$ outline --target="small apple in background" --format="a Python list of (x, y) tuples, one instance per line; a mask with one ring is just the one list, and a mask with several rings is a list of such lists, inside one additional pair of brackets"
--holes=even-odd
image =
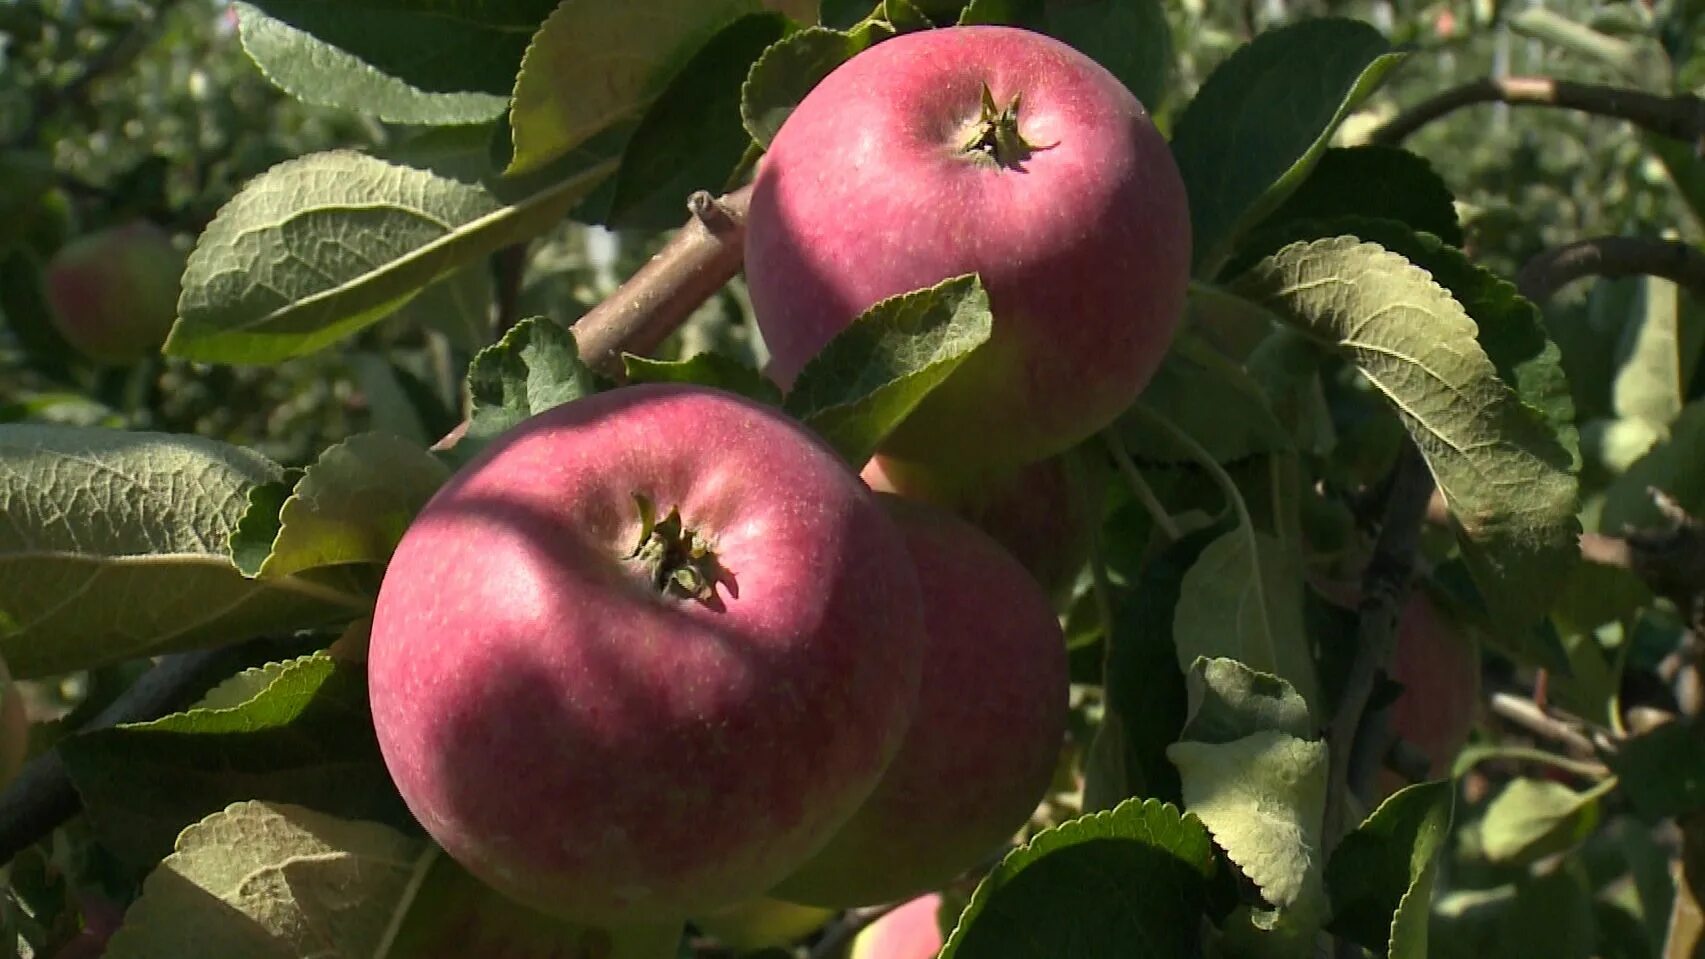
[(769, 408), (716, 389), (642, 384), (590, 396), (527, 419), (455, 475), (420, 512), (395, 551), (376, 602), (368, 658), (373, 718), (385, 761), (408, 806), (431, 835), (475, 876), (524, 904), (565, 919), (604, 925), (680, 920), (762, 894), (813, 855), (874, 790), (912, 724), (925, 648), (921, 594), (905, 540), (886, 510), (835, 453), (802, 426)]
[(747, 222), (745, 269), (756, 319), (772, 358), (770, 372), (785, 388), (834, 335), (877, 301), (966, 273), (980, 273), (994, 312), (993, 336), (892, 435), (883, 450), (903, 458), (967, 472), (1032, 462), (1061, 452), (1113, 421), (1146, 385), (1168, 348), (1184, 308), (1192, 237), (1184, 186), (1167, 144), (1131, 92), (1095, 61), (1051, 37), (1011, 27), (971, 26), (919, 31), (884, 41), (841, 65), (808, 94), (783, 124), (758, 169)]
[(877, 456), (868, 462), (860, 475), (872, 489), (945, 508), (978, 527), (1011, 552), (1056, 600), (1067, 597), (1089, 557), (1100, 505), (1087, 477), (1076, 476), (1066, 457), (1076, 455), (1070, 452), (1013, 470), (969, 479), (889, 457)]
[(923, 657), (923, 683), (913, 721), (900, 751), (872, 795), (821, 851), (768, 894), (789, 901), (828, 907), (850, 907), (890, 902), (942, 886), (992, 853), (1023, 826), (1046, 794), (1062, 746), (1068, 714), (1067, 655), (1060, 625), (1041, 586), (1001, 546), (974, 527), (941, 510), (890, 496), (880, 497), (904, 535), (926, 603), (923, 617), (928, 641)]
[(46, 294), (57, 330), (71, 346), (94, 361), (110, 364), (132, 363), (158, 353), (175, 320), (185, 259), (162, 228), (140, 220), (78, 237), (61, 248), (48, 263), (45, 280)]
[(821, 927), (836, 914), (834, 910), (799, 905), (761, 897), (694, 919), (694, 925), (717, 940), (725, 948), (740, 952), (786, 947), (802, 940)]
[[(1405, 688), (1390, 707), (1391, 731), (1429, 758), (1429, 779), (1448, 778), (1455, 759), (1468, 741), (1478, 718), (1481, 686), (1481, 664), (1477, 646), (1461, 627), (1450, 621), (1419, 586), (1412, 593), (1400, 617), (1395, 651), (1387, 673)], [(1408, 784), (1397, 773), (1381, 768), (1377, 790), (1383, 797)]]
[(878, 919), (855, 937), (849, 959), (933, 959), (945, 943), (938, 917), (942, 896), (932, 893), (909, 901)]

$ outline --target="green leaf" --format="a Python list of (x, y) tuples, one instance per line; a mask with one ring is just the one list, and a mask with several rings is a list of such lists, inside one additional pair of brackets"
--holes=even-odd
[(1325, 872), (1333, 908), (1331, 931), (1391, 959), (1428, 959), (1428, 919), (1438, 868), (1438, 854), (1447, 842), (1453, 813), (1454, 787), (1449, 781), (1414, 784), (1390, 796), (1334, 850)]
[(987, 295), (976, 275), (966, 275), (943, 281), (935, 286), (882, 300), (863, 313), (805, 366), (786, 399), (783, 408), (818, 431), (853, 464), (864, 464), (884, 438), (991, 335), (992, 321)]
[(646, 3), (610, 3), (605, 0), (563, 0), (543, 23), (526, 50), (515, 85), (510, 117), (514, 150), (507, 173), (514, 175), (538, 170), (599, 133), (640, 117), (687, 61), (707, 40), (740, 16), (762, 11), (756, 0), (652, 0)]
[(699, 50), (650, 107), (629, 142), (616, 177), (608, 224), (620, 228), (661, 230), (678, 226), (685, 214), (685, 199), (697, 189), (719, 191), (727, 182), (750, 144), (741, 116), (741, 85), (759, 56), (785, 33), (787, 20), (778, 14), (766, 13), (742, 17), (721, 30)]
[[(1244, 369), (1191, 332), (1185, 332), (1174, 343), (1142, 395), (1144, 405), (1164, 415), (1202, 445), (1217, 462), (1229, 462), (1260, 454), (1289, 449), (1293, 443), (1259, 384)], [(1194, 462), (1189, 452), (1141, 415), (1122, 416), (1118, 428), (1126, 447), (1136, 459), (1148, 462), (1181, 463)], [(1204, 396), (1215, 397), (1212, 403), (1201, 402)]]
[(184, 275), (180, 316), (164, 348), (168, 354), (212, 363), (270, 363), (315, 352), (390, 315), (430, 284), (510, 244), (530, 238), (555, 224), (616, 166), (608, 159), (544, 184), (506, 204), (482, 187), (349, 151), (314, 154), (280, 164), (248, 184), (217, 216), (202, 234)]
[(1679, 291), (1675, 283), (1658, 277), (1640, 277), (1643, 290), (1643, 310), (1624, 325), (1622, 340), (1617, 351), (1616, 374), (1612, 386), (1612, 409), (1622, 419), (1640, 419), (1662, 429), (1680, 414), (1686, 392), (1683, 372)]
[(1573, 457), (1545, 419), (1499, 377), (1497, 368), (1475, 339), (1479, 328), (1454, 298), (1424, 271), (1383, 247), (1348, 236), (1291, 245), (1257, 263), (1234, 284), (1239, 292), (1267, 305), (1301, 332), (1344, 355), (1391, 404), (1421, 451), (1458, 525), (1463, 554), (1496, 620), (1511, 629), (1529, 626), (1547, 610), (1554, 589), (1578, 559), (1577, 484)]
[(328, 959), (367, 959), (380, 955), (394, 914), (437, 853), (433, 846), (376, 823), (348, 821), (298, 806), (241, 801), (212, 814), (184, 830), (173, 853), (149, 877), (104, 954), (110, 959), (297, 959), (308, 955)]
[(1179, 668), (1188, 674), (1199, 657), (1226, 657), (1287, 681), (1314, 712), (1321, 709), (1318, 680), (1302, 618), (1302, 571), (1296, 554), (1271, 535), (1242, 526), (1225, 533), (1207, 547), (1185, 577), (1174, 617), (1173, 639), (1176, 644)]
[(783, 399), (780, 389), (756, 370), (739, 361), (721, 354), (705, 352), (680, 361), (665, 361), (624, 354), (623, 361), (629, 382), (686, 383), (727, 390), (768, 405), (780, 405)]
[(1182, 739), (1209, 744), (1229, 743), (1264, 730), (1274, 730), (1305, 739), (1314, 735), (1308, 704), (1289, 683), (1273, 675), (1255, 671), (1235, 660), (1203, 657), (1196, 660), (1186, 675), (1190, 717), (1182, 733)]
[(1327, 149), (1307, 178), (1259, 228), (1264, 231), (1291, 221), (1333, 219), (1346, 216), (1397, 221), (1416, 231), (1430, 233), (1452, 247), (1461, 247), (1463, 239), (1451, 192), (1426, 159), (1401, 148), (1374, 145)]
[(746, 130), (754, 141), (767, 148), (789, 115), (807, 93), (838, 66), (892, 33), (884, 23), (866, 22), (849, 31), (814, 27), (795, 32), (769, 48), (753, 64), (741, 89), (741, 115)]
[(1329, 753), (1324, 742), (1307, 741), (1277, 730), (1265, 730), (1228, 743), (1178, 742), (1167, 753), (1179, 770), (1185, 806), (1207, 826), (1216, 843), (1258, 887), (1273, 911), (1255, 913), (1255, 927), (1270, 932), (1287, 954), (1307, 945), (1327, 918), (1322, 836)]
[(150, 722), (124, 725), (77, 735), (60, 745), (68, 772), (102, 841), (113, 852), (130, 863), (149, 864), (168, 854), (180, 830), (235, 801), (253, 799), (304, 804), (323, 812), (381, 821), (413, 830), (412, 821), (383, 764), (367, 703), (365, 671), (361, 667), (321, 654), (288, 662), (260, 693), (233, 707), (193, 709)]
[(1489, 861), (1500, 864), (1526, 864), (1573, 847), (1586, 838), (1598, 824), (1600, 817), (1599, 799), (1618, 784), (1613, 778), (1586, 792), (1578, 792), (1557, 782), (1520, 778), (1511, 781), (1488, 805), (1480, 825), (1482, 851)]
[(1705, 807), (1705, 742), (1684, 722), (1670, 722), (1622, 741), (1618, 749), (1606, 756), (1606, 762), (1620, 780), (1621, 790), (1641, 818), (1650, 823), (1692, 812)]
[(594, 392), (593, 374), (581, 361), (572, 333), (547, 317), (533, 317), (516, 324), (500, 341), (477, 354), (468, 368), (467, 387), (471, 400), (470, 424), (466, 439), (456, 447), (457, 457), (464, 460), (481, 445), (531, 416)]
[(1213, 276), (1243, 233), (1274, 210), (1303, 182), (1342, 120), (1372, 93), (1402, 58), (1375, 28), (1356, 21), (1323, 18), (1265, 32), (1225, 61), (1210, 75), (1177, 122), (1172, 145), (1187, 188), (1192, 214), (1195, 276)]
[(994, 23), (1009, 24), (1051, 35), (1086, 54), (1106, 68), (1152, 110), (1164, 97), (1173, 58), (1172, 40), (1162, 4), (1156, 0), (1099, 0), (1085, 3), (1080, 0), (973, 0), (961, 13), (960, 24)]
[(1213, 874), (1211, 846), (1200, 822), (1167, 804), (1132, 799), (1111, 810), (1074, 819), (1036, 835), (1029, 843), (1012, 852), (981, 882), (940, 953), (940, 959), (1090, 959), (1131, 954), (1136, 943), (1145, 959), (1183, 958), (1199, 955), (1198, 921), (1205, 907), (1207, 879)]
[(385, 959), (477, 959), (482, 956), (512, 959), (677, 959), (682, 939), (682, 923), (602, 929), (568, 922), (530, 910), (478, 881), (446, 855), (439, 853), (433, 857), (417, 892), (399, 907), (405, 913)]
[(1640, 458), (1607, 489), (1598, 527), (1604, 532), (1616, 534), (1627, 528), (1641, 529), (1668, 528), (1668, 522), (1656, 508), (1648, 491), (1655, 488), (1670, 495), (1692, 516), (1705, 515), (1705, 471), (1698, 467), (1705, 458), (1705, 398), (1688, 403), (1670, 427), (1669, 436)]
[[(482, 6), (516, 8), (510, 23), (495, 22), (488, 16), (470, 16), (474, 11), (428, 10), (396, 4), (346, 2), (331, 4), (309, 0), (253, 0), (236, 4), (244, 49), (271, 82), (305, 103), (364, 113), (392, 123), (451, 125), (477, 123), (501, 117), (508, 105), (507, 94), (525, 48), (526, 33), (549, 10), (549, 4), (530, 0)], [(528, 24), (526, 7), (534, 14)]]
[(449, 476), (449, 468), (425, 450), (391, 436), (375, 433), (354, 436), (326, 450), (297, 483), (278, 513), (279, 529), (259, 567), (245, 567), (244, 574), (266, 579), (288, 576), (311, 569), (348, 564), (384, 565), (412, 518)]
[(231, 643), (252, 636), (330, 624), (354, 617), (365, 608), (367, 600), (294, 576), (263, 583), (246, 581), (226, 553), (231, 537), (248, 508), (251, 490), (282, 478), (282, 469), (255, 453), (197, 437), (10, 424), (0, 430), (0, 574), (0, 654), (16, 677), (30, 678), (97, 666), (145, 655)]

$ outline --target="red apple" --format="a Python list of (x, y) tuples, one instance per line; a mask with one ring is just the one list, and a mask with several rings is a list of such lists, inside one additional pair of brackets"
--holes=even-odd
[(720, 391), (676, 385), (641, 385), (598, 394), (531, 417), (458, 473), (421, 511), (395, 551), (377, 601), (368, 652), (372, 713), (385, 761), (411, 811), (447, 851), (483, 881), (542, 912), (597, 925), (679, 920), (761, 894), (813, 854), (869, 795), (902, 742), (916, 701), (924, 642), (920, 592), (903, 539), (884, 509), (826, 445), (774, 410)]
[(1184, 308), (1192, 237), (1183, 183), (1167, 145), (1138, 101), (1113, 75), (1081, 53), (1044, 35), (1010, 27), (972, 26), (920, 31), (882, 42), (841, 65), (808, 94), (783, 124), (758, 170), (747, 223), (745, 268), (757, 321), (772, 356), (771, 374), (785, 386), (854, 317), (881, 299), (976, 271), (989, 292), (995, 320), (992, 338), (928, 398), (884, 447), (905, 458), (964, 469), (1029, 462), (1060, 452), (1112, 421), (1141, 391), (1162, 359)]
[(1068, 596), (1089, 556), (1099, 505), (1085, 481), (1076, 481), (1064, 456), (1054, 457), (1010, 471), (970, 478), (879, 455), (868, 462), (860, 475), (871, 488), (947, 509), (972, 523), (1009, 550), (1055, 599)]
[(811, 861), (777, 886), (771, 896), (804, 904), (841, 907), (889, 902), (937, 888), (990, 854), (1022, 827), (1046, 793), (1061, 748), (1068, 712), (1068, 674), (1064, 635), (1047, 597), (1035, 580), (998, 544), (972, 526), (940, 510), (892, 497), (883, 497), (905, 537), (927, 603), (923, 615), (929, 642), (923, 658), (923, 684), (904, 744), (872, 796)]
[[(1447, 777), (1457, 756), (1467, 743), (1476, 722), (1480, 696), (1481, 667), (1477, 648), (1458, 626), (1449, 621), (1425, 593), (1416, 588), (1400, 616), (1396, 648), (1387, 673), (1405, 688), (1389, 709), (1393, 733), (1416, 748), (1429, 759), (1428, 777), (1434, 779)], [(1395, 772), (1380, 770), (1379, 794), (1388, 795), (1406, 784)]]
[(116, 364), (131, 363), (158, 352), (175, 319), (185, 258), (172, 244), (168, 234), (153, 224), (140, 220), (77, 238), (60, 249), (49, 262), (46, 272), (46, 293), (57, 329), (72, 347), (97, 362)]
[(945, 943), (938, 920), (941, 898), (938, 894), (929, 894), (909, 901), (874, 922), (855, 937), (849, 959), (933, 959)]

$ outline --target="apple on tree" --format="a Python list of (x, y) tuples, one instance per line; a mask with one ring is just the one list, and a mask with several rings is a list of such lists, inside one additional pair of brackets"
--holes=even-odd
[(115, 364), (133, 363), (158, 352), (175, 320), (185, 259), (164, 230), (146, 221), (138, 220), (78, 237), (61, 248), (48, 263), (45, 276), (46, 294), (56, 329), (72, 347), (96, 362)]
[(1044, 591), (1008, 552), (974, 527), (939, 509), (885, 495), (882, 499), (904, 535), (926, 601), (923, 618), (928, 641), (923, 657), (923, 683), (912, 722), (900, 751), (872, 795), (820, 853), (771, 891), (776, 898), (812, 905), (846, 907), (889, 902), (940, 887), (993, 852), (1023, 826), (1045, 795), (1062, 747), (1068, 714), (1068, 658), (1061, 628)]
[[(1437, 779), (1449, 776), (1456, 757), (1467, 743), (1477, 721), (1481, 679), (1480, 657), (1473, 641), (1418, 587), (1411, 595), (1400, 616), (1395, 650), (1388, 671), (1391, 679), (1403, 685), (1403, 690), (1389, 708), (1392, 731), (1401, 739), (1417, 748), (1428, 760), (1428, 778)], [(1379, 794), (1388, 795), (1406, 784), (1394, 771), (1380, 770)]]
[(772, 358), (769, 373), (786, 387), (834, 335), (877, 301), (971, 272), (981, 275), (995, 316), (992, 337), (900, 426), (883, 448), (891, 456), (970, 472), (1034, 461), (1063, 451), (1104, 426), (1130, 405), (1158, 367), (1183, 312), (1192, 240), (1184, 186), (1169, 148), (1140, 103), (1113, 75), (1085, 55), (1047, 36), (1011, 27), (969, 26), (920, 31), (884, 41), (841, 65), (806, 96), (781, 127), (757, 171), (747, 223), (745, 269), (756, 319)]
[(871, 793), (904, 739), (917, 698), (924, 645), (921, 595), (905, 541), (883, 507), (828, 446), (775, 410), (715, 389), (645, 384), (598, 394), (538, 414), (499, 439), (436, 494), (405, 533), (387, 570), (374, 613), (368, 659), (373, 718), (385, 762), (410, 809), (431, 835), (474, 875), (521, 902), (562, 918), (607, 925), (677, 920), (762, 894), (814, 854)]
[(874, 922), (855, 937), (849, 959), (933, 959), (945, 943), (940, 926), (939, 915), (942, 899), (940, 895), (932, 893), (915, 898), (899, 906)]

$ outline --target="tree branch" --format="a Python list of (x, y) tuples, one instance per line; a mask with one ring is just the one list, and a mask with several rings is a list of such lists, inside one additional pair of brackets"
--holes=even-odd
[(1537, 737), (1566, 746), (1577, 756), (1595, 758), (1599, 753), (1584, 731), (1584, 723), (1554, 715), (1529, 699), (1508, 692), (1497, 692), (1489, 698), (1489, 708), (1493, 714)]
[(1368, 780), (1379, 761), (1352, 763), (1357, 747), (1378, 749), (1376, 755), (1382, 758), (1389, 744), (1365, 742), (1373, 736), (1362, 737), (1366, 707), (1378, 677), (1391, 658), (1395, 647), (1398, 617), (1410, 591), (1423, 519), (1435, 484), (1426, 463), (1413, 443), (1406, 442), (1386, 495), (1382, 522), (1369, 563), (1364, 571), (1357, 629), (1358, 648), (1344, 691), (1326, 734), (1331, 756), (1324, 831), (1331, 845), (1347, 830), (1347, 798), (1353, 793), (1365, 796), (1369, 782), (1351, 782), (1352, 768), (1358, 770), (1358, 779)]
[(750, 185), (717, 199), (701, 190), (687, 200), (691, 218), (657, 254), (614, 292), (575, 323), (573, 328), (583, 361), (600, 372), (619, 378), (623, 372), (621, 353), (648, 353), (676, 330), (701, 305), (742, 270), (745, 216), (750, 197)]
[[(154, 719), (192, 704), (211, 687), (239, 669), (299, 651), (300, 643), (258, 639), (224, 648), (166, 656), (79, 730), (80, 732)], [(80, 812), (83, 806), (56, 748), (33, 758), (0, 796), (0, 863), (9, 863), (16, 855)]]
[(1516, 283), (1522, 295), (1538, 304), (1543, 304), (1565, 285), (1587, 276), (1618, 277), (1634, 275), (1650, 275), (1670, 280), (1687, 289), (1691, 295), (1705, 302), (1705, 254), (1690, 244), (1650, 237), (1602, 236), (1578, 241), (1534, 255), (1518, 271)]
[(1653, 133), (1705, 148), (1705, 100), (1690, 95), (1662, 96), (1624, 88), (1572, 82), (1538, 75), (1482, 79), (1445, 91), (1407, 110), (1374, 132), (1369, 139), (1376, 144), (1397, 145), (1421, 127), (1460, 108), (1483, 103), (1499, 103), (1571, 109), (1593, 115), (1625, 120)]

